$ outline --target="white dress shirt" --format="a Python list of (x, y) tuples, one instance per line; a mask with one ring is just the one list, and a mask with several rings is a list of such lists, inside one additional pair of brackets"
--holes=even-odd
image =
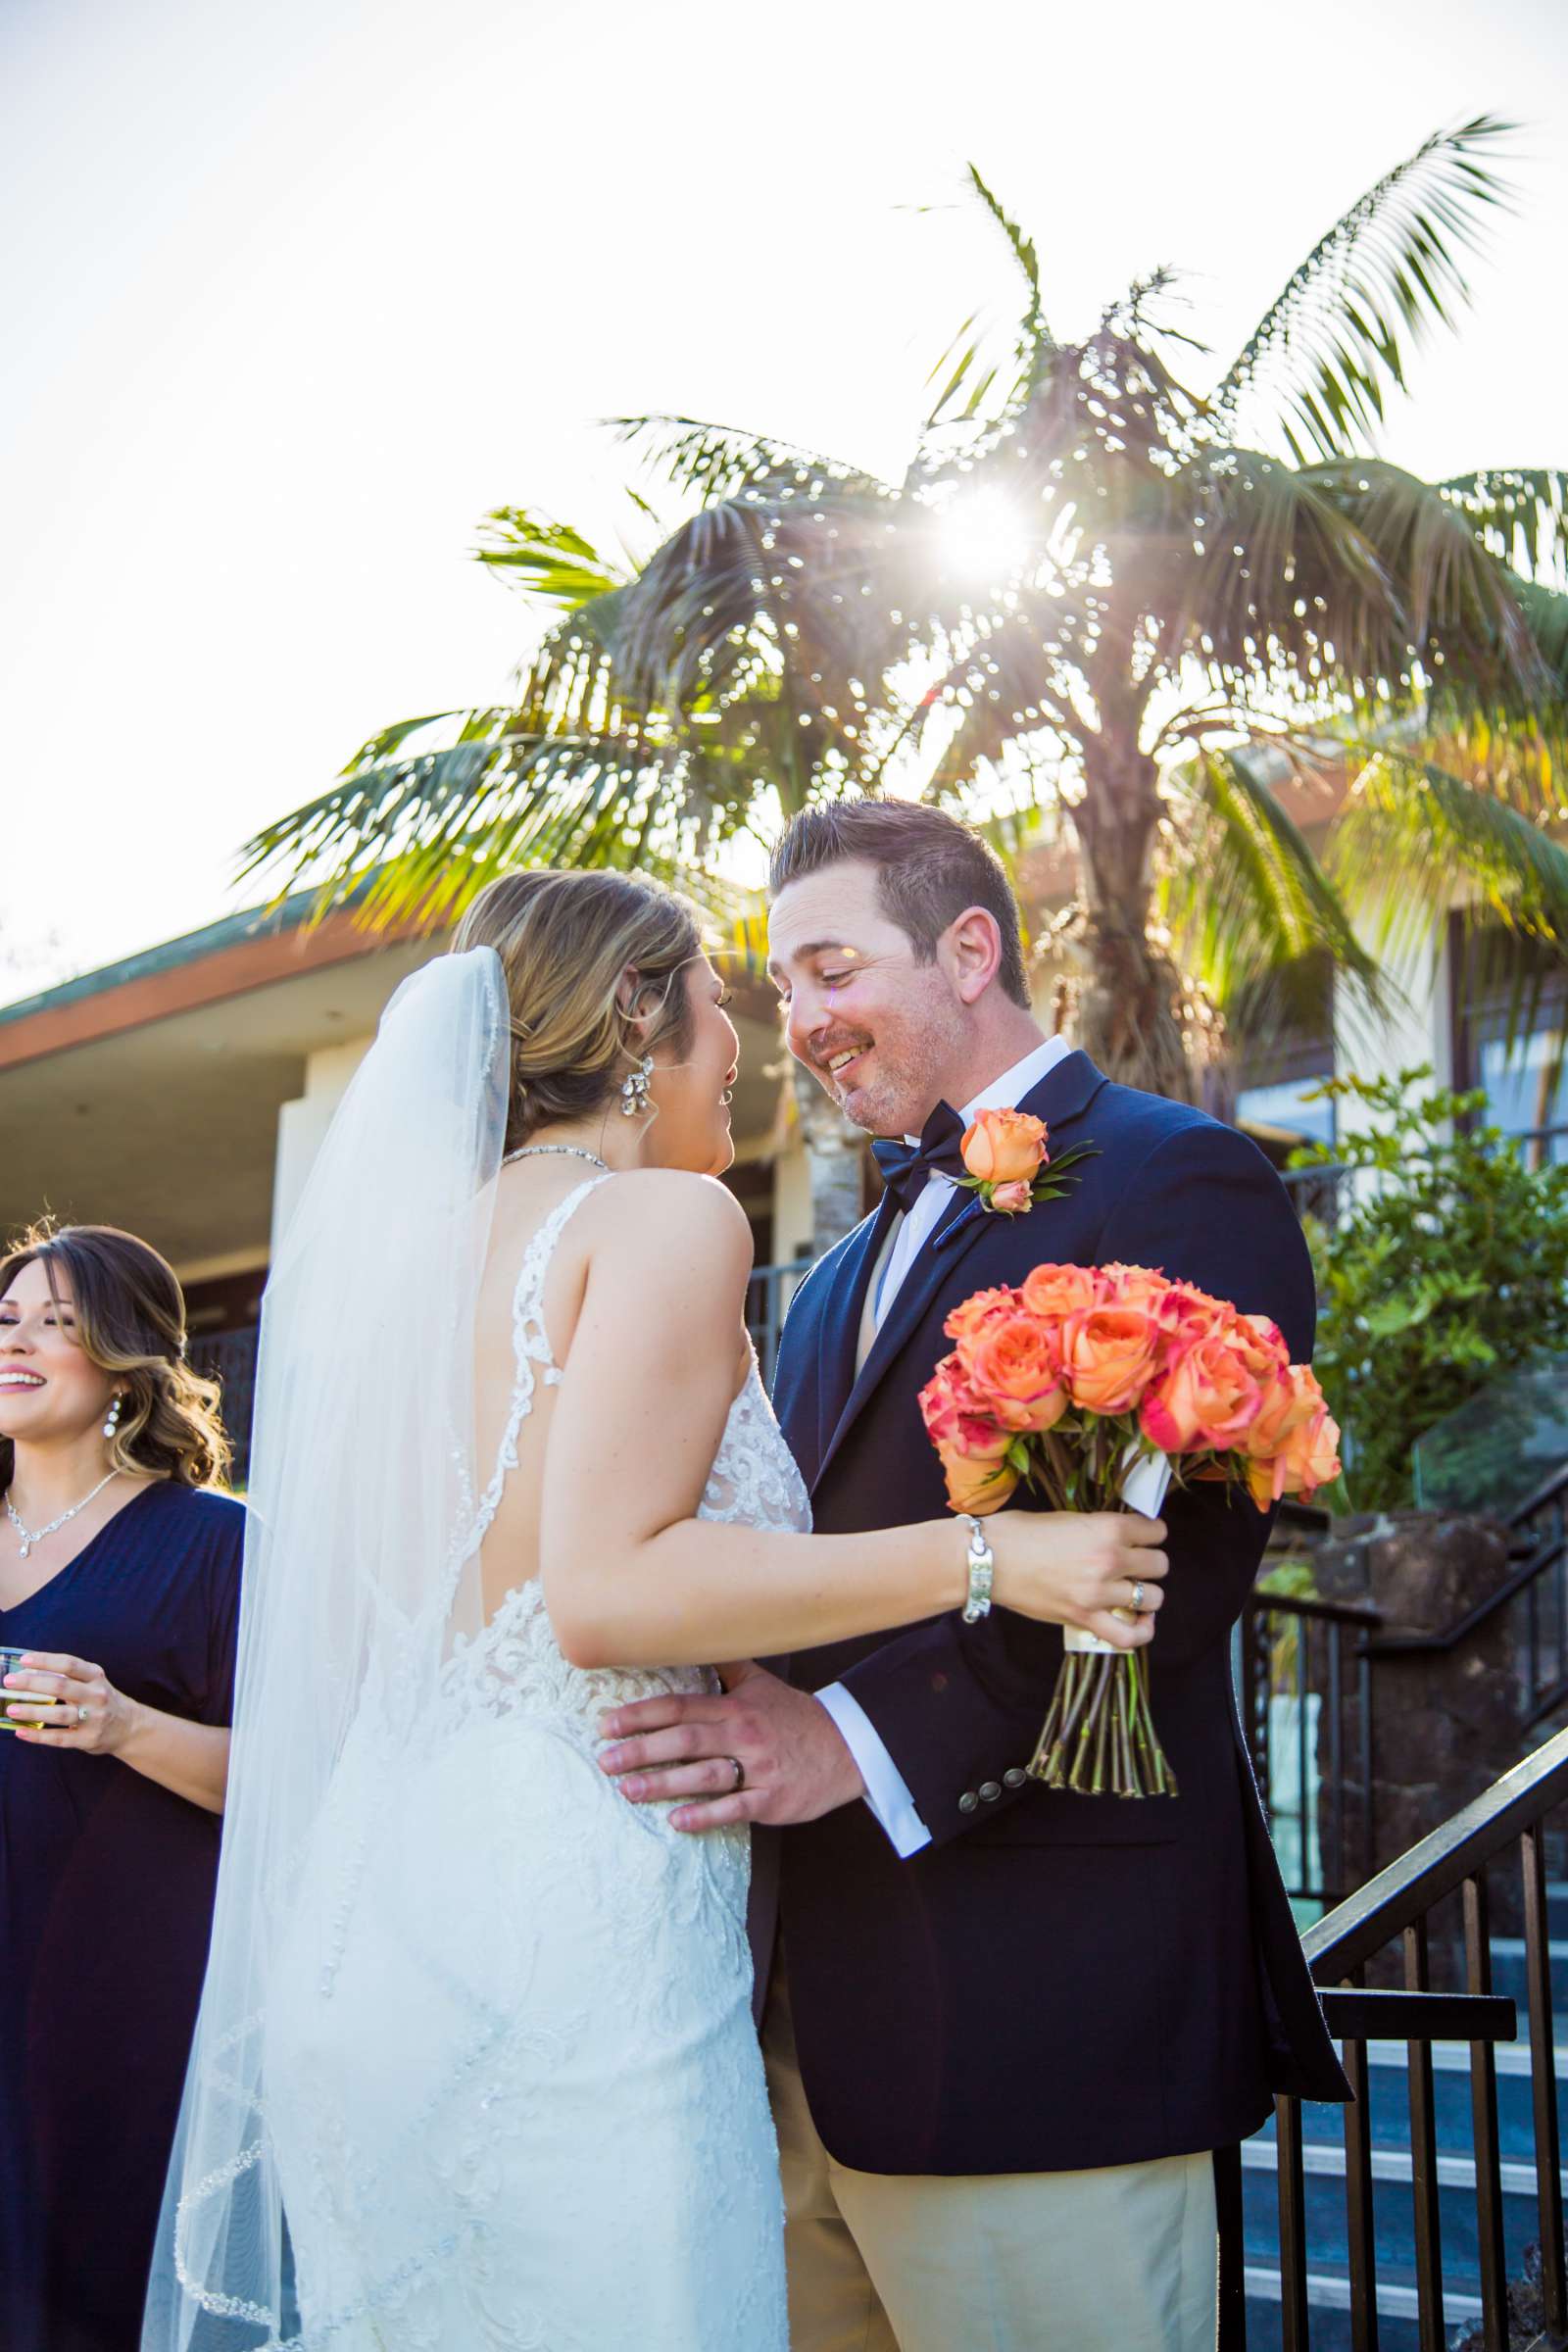
[[(831, 1716), (849, 1747), (865, 1785), (865, 1801), (902, 1859), (929, 1844), (932, 1835), (916, 1809), (911, 1792), (864, 1710), (843, 1685), (835, 1682), (815, 1694)], [(930, 1238), (956, 1187), (954, 1178), (933, 1172), (911, 1210), (900, 1221), (882, 1268), (874, 1309), (875, 1327), (879, 1330), (918, 1251)], [(1059, 1036), (1044, 1042), (976, 1095), (958, 1113), (966, 1130), (982, 1109), (1015, 1108), (1073, 1049)]]

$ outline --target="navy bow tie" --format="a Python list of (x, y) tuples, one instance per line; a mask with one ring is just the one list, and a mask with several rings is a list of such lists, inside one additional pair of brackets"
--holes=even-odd
[(940, 1102), (926, 1121), (917, 1147), (896, 1139), (875, 1139), (871, 1148), (888, 1193), (892, 1195), (900, 1210), (906, 1214), (913, 1208), (931, 1175), (940, 1174), (956, 1180), (966, 1173), (960, 1151), (965, 1124), (946, 1101)]

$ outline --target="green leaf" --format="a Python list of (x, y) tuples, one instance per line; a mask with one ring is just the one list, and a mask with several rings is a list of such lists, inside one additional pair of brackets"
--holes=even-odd
[(624, 584), (624, 575), (605, 560), (577, 530), (519, 506), (495, 509), (481, 523), (482, 542), (476, 559), (493, 569), (512, 573), (526, 593), (570, 612)]
[(1246, 750), (1200, 752), (1190, 766), (1169, 779), (1179, 809), (1171, 852), (1162, 861), (1158, 906), (1188, 968), (1199, 974), (1220, 1004), (1233, 1004), (1273, 970), (1320, 954), (1374, 1005), (1387, 1008), (1378, 965), (1359, 940), (1348, 907), (1295, 821), (1285, 812), (1266, 779), (1270, 768), (1281, 782), (1310, 765), (1293, 747), (1259, 741)]
[(1212, 398), (1216, 415), (1233, 419), (1245, 399), (1256, 403), (1269, 393), (1283, 403), (1282, 429), (1294, 449), (1296, 426), (1325, 459), (1349, 456), (1381, 416), (1380, 377), (1402, 386), (1405, 377), (1404, 339), (1418, 340), (1430, 322), (1447, 325), (1470, 293), (1461, 256), (1478, 248), (1486, 215), (1508, 198), (1505, 180), (1475, 157), (1489, 155), (1516, 126), (1483, 114), (1431, 137), (1361, 196), (1303, 259), (1226, 370)]

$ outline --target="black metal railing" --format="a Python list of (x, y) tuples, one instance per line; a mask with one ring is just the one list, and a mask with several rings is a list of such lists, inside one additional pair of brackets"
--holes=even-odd
[[(1494, 2046), (1516, 2038), (1515, 2005), (1493, 1992), (1489, 1873), (1515, 1851), (1520, 1878), (1534, 2134), (1534, 2167), (1545, 2331), (1537, 2338), (1543, 2352), (1568, 2346), (1568, 2267), (1565, 2262), (1545, 1856), (1546, 1817), (1568, 1798), (1568, 1732), (1563, 1732), (1308, 1930), (1302, 1940), (1332, 2033), (1341, 2039), (1354, 2099), (1343, 2112), (1349, 2315), (1352, 2352), (1375, 2352), (1379, 2340), (1373, 2150), (1368, 2090), (1368, 2043), (1385, 2038), (1406, 2043), (1418, 2331), (1422, 2352), (1441, 2352), (1446, 2343), (1443, 2238), (1432, 2045), (1444, 2041), (1468, 2042), (1482, 2334), (1488, 2352), (1507, 2352), (1509, 2329), (1502, 2220), (1503, 2198)], [(1283, 2352), (1310, 2352), (1310, 2267), (1299, 2101), (1283, 2095), (1274, 2102)], [(1246, 2345), (1245, 2250), (1239, 2195), (1221, 2196), (1221, 2352), (1242, 2352)], [(1396, 1946), (1403, 1989), (1367, 1989), (1367, 1973), (1382, 1968), (1389, 1946)], [(1464, 1989), (1446, 1992), (1432, 1986), (1434, 1954), (1450, 1952)], [(1463, 1909), (1459, 1935), (1434, 1933), (1433, 1914), (1456, 1894)]]
[[(1358, 1175), (1369, 1188), (1381, 1182), (1381, 1171), (1363, 1170), (1336, 1161), (1280, 1170), (1281, 1179), (1299, 1216), (1332, 1227), (1338, 1220)], [(1568, 1125), (1549, 1125), (1509, 1134), (1503, 1139), (1512, 1148), (1525, 1154), (1532, 1171), (1568, 1157)]]
[(1264, 1583), (1248, 1597), (1240, 1629), (1240, 1693), (1244, 1730), (1287, 1888), (1296, 1904), (1318, 1909), (1341, 1900), (1371, 1872), (1374, 1857), (1372, 1671), (1366, 1642), (1383, 1621), (1370, 1604), (1334, 1602), (1273, 1592)]
[(764, 1386), (771, 1386), (783, 1322), (796, 1288), (814, 1261), (809, 1256), (786, 1263), (755, 1267), (748, 1289), (746, 1304), (746, 1322), (758, 1351)]
[[(1301, 1911), (1339, 1902), (1371, 1872), (1375, 1861), (1374, 1740), (1382, 1668), (1390, 1662), (1441, 1657), (1461, 1648), (1502, 1613), (1512, 1611), (1520, 1740), (1568, 1704), (1568, 1464), (1564, 1464), (1510, 1515), (1509, 1572), (1492, 1591), (1446, 1628), (1416, 1634), (1390, 1632), (1370, 1602), (1336, 1602), (1269, 1588), (1272, 1554), (1245, 1607), (1238, 1633), (1237, 1682), (1244, 1733), (1270, 1822), (1287, 1889)], [(1313, 1533), (1327, 1533), (1326, 1514), (1294, 1512), (1296, 1520), (1318, 1522)]]
[(1299, 1217), (1330, 1227), (1337, 1223), (1348, 1189), (1358, 1171), (1338, 1161), (1297, 1168), (1285, 1168), (1280, 1171), (1281, 1180)]

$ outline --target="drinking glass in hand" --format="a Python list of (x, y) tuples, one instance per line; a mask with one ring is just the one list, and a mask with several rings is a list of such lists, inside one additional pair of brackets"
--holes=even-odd
[[(15, 1732), (23, 1723), (35, 1728), (46, 1724), (57, 1703), (47, 1696), (4, 1688), (4, 1677), (22, 1669), (24, 1659), (31, 1653), (22, 1649), (0, 1646), (0, 1732)], [(37, 1713), (15, 1717), (9, 1712), (10, 1704), (29, 1699), (37, 1708)]]

